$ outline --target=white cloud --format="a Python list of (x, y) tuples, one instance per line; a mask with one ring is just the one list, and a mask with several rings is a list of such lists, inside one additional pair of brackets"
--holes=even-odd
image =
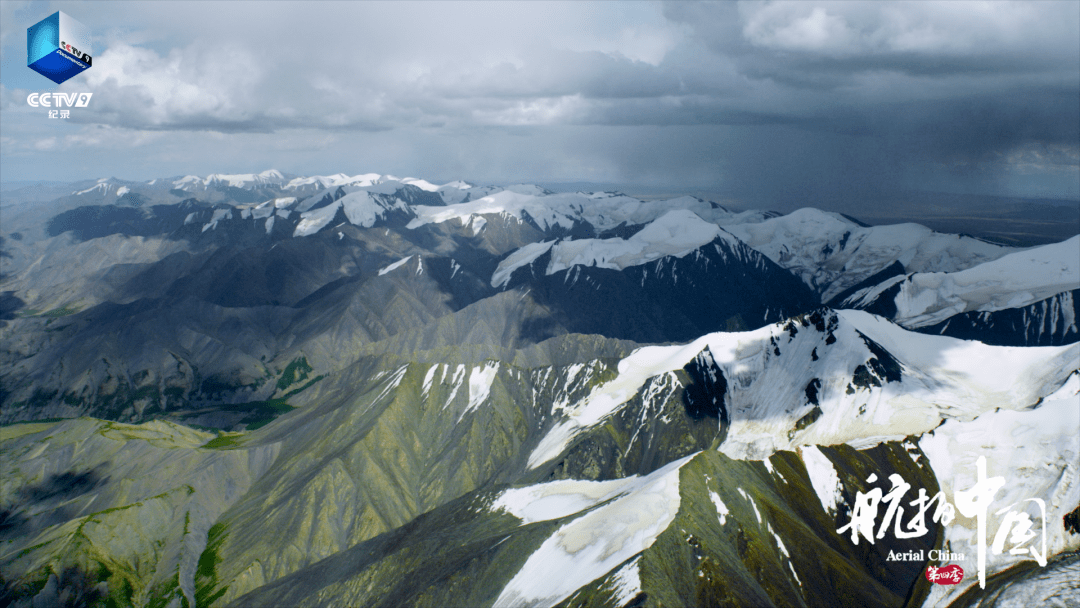
[(1074, 2), (971, 1), (963, 0), (908, 2), (855, 2), (843, 1), (807, 2), (786, 0), (774, 2), (740, 2), (739, 7), (744, 37), (753, 44), (765, 48), (846, 56), (864, 53), (896, 53), (995, 54), (1021, 52), (1058, 47), (1063, 40), (1075, 39), (1080, 25), (1080, 15)]
[(859, 38), (843, 16), (828, 11), (825, 7), (802, 5), (768, 4), (756, 10), (747, 10), (745, 14), (746, 24), (743, 31), (746, 38), (757, 45), (787, 50), (830, 51), (841, 51), (854, 52), (858, 50), (853, 43)]
[(95, 61), (94, 67), (86, 72), (84, 83), (95, 91), (93, 107), (97, 116), (118, 115), (120, 124), (139, 127), (183, 126), (184, 121), (199, 121), (211, 124), (246, 120), (252, 112), (250, 93), (263, 79), (264, 69), (248, 49), (232, 45), (209, 49), (199, 46), (174, 49), (166, 56), (158, 55), (155, 51), (117, 43), (105, 51)]

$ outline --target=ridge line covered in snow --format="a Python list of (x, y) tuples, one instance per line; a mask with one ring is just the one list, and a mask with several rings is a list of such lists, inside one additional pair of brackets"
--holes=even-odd
[(728, 231), (781, 266), (795, 273), (811, 288), (822, 293), (822, 302), (828, 302), (835, 296), (897, 262), (910, 272), (953, 272), (995, 259), (1017, 250), (962, 235), (939, 233), (919, 224), (909, 223), (864, 227), (838, 213), (803, 207), (787, 215), (766, 219), (757, 223), (742, 223), (728, 227)]
[(174, 187), (181, 190), (205, 189), (215, 183), (223, 183), (230, 187), (243, 188), (267, 185), (281, 185), (285, 179), (281, 173), (273, 169), (256, 174), (212, 174), (203, 179), (197, 176), (189, 175), (172, 182)]
[[(730, 385), (738, 385), (740, 390), (726, 392), (729, 434), (720, 448), (730, 458), (760, 460), (777, 450), (810, 444), (851, 443), (862, 447), (934, 429), (942, 419), (969, 419), (996, 408), (1013, 410), (1028, 407), (1053, 390), (1080, 365), (1080, 343), (1059, 347), (1004, 347), (912, 332), (866, 312), (848, 310), (835, 312), (839, 325), (830, 332), (834, 343), (826, 343), (826, 333), (801, 328), (796, 338), (788, 339), (787, 321), (747, 332), (708, 334), (684, 345), (640, 347), (618, 363), (618, 377), (594, 388), (585, 398), (566, 407), (565, 414), (544, 436), (529, 457), (527, 466), (534, 468), (560, 455), (579, 434), (616, 412), (641, 391), (647, 380), (660, 374), (681, 369), (707, 347)], [(801, 393), (817, 379), (814, 401), (819, 413), (816, 421), (796, 433), (796, 423), (812, 409)], [(817, 358), (811, 362), (811, 348)]]
[(551, 260), (545, 271), (547, 276), (578, 265), (620, 270), (633, 266), (642, 265), (667, 256), (682, 257), (720, 237), (736, 240), (714, 224), (707, 222), (690, 210), (675, 210), (662, 215), (628, 238), (584, 239), (534, 243), (519, 248), (501, 262), (492, 276), (491, 283), (492, 287), (500, 287), (508, 282), (514, 270), (530, 263), (551, 249)]
[(562, 193), (547, 193), (536, 188), (510, 187), (503, 190), (471, 201), (438, 207), (420, 206), (416, 208), (417, 217), (407, 227), (413, 229), (426, 224), (457, 220), (465, 225), (473, 215), (506, 214), (519, 220), (530, 218), (542, 231), (557, 228), (571, 230), (577, 221), (589, 222), (599, 231), (616, 228), (622, 225), (635, 226), (649, 223), (671, 211), (680, 210), (691, 211), (707, 222), (723, 226), (745, 222), (757, 222), (768, 216), (767, 212), (753, 211), (735, 213), (707, 201), (691, 197), (683, 197), (658, 201), (642, 201), (622, 194)]
[[(905, 277), (894, 300), (897, 310), (895, 322), (909, 328), (923, 327), (941, 322), (954, 315), (974, 311), (990, 312), (1026, 306), (1064, 292), (1080, 289), (1080, 234), (1068, 240), (1012, 253), (982, 264), (954, 272), (918, 273)], [(875, 297), (885, 289), (875, 289), (863, 296), (863, 300)]]

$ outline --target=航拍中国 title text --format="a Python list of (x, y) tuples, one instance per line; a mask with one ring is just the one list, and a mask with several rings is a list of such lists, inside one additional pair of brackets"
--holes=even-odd
[[(943, 491), (930, 498), (920, 487), (918, 497), (907, 504), (915, 509), (914, 515), (903, 526), (904, 509), (901, 502), (911, 486), (898, 473), (888, 476), (892, 485), (887, 493), (881, 488), (874, 488), (867, 492), (857, 492), (851, 521), (836, 531), (841, 534), (850, 532), (851, 541), (858, 546), (861, 537), (873, 544), (875, 540), (884, 538), (892, 522), (894, 538), (901, 539), (921, 537), (927, 533), (926, 518), (933, 506), (932, 521), (947, 526), (954, 520), (957, 510), (963, 517), (976, 519), (979, 584), (985, 590), (985, 573), (987, 542), (987, 519), (990, 506), (998, 492), (1006, 483), (1005, 477), (986, 478), (986, 458), (980, 455), (976, 464), (976, 482), (969, 490), (955, 492), (955, 505), (948, 503)], [(1014, 509), (1015, 503), (994, 513), (1003, 516), (990, 547), (995, 555), (1001, 554), (1008, 544), (1011, 555), (1031, 555), (1042, 567), (1047, 564), (1046, 531), (1046, 504), (1041, 498), (1028, 498), (1020, 503), (1033, 503), (1038, 506), (1041, 516), (1041, 551), (1026, 545), (1040, 535), (1033, 531), (1032, 517), (1021, 509)], [(925, 558), (935, 561), (964, 561), (965, 554), (942, 550), (930, 550), (926, 555), (921, 550), (902, 552), (890, 551), (887, 559), (891, 561), (921, 561)], [(874, 530), (881, 505), (887, 506), (876, 534)], [(870, 483), (877, 481), (877, 475), (872, 474), (866, 481)]]

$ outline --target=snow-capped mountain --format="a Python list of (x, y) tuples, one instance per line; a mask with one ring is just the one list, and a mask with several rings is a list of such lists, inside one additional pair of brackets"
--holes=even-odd
[(188, 192), (200, 192), (216, 186), (224, 186), (243, 189), (250, 189), (262, 187), (273, 187), (282, 186), (287, 183), (285, 176), (276, 170), (272, 169), (255, 174), (212, 174), (204, 178), (189, 175), (173, 181), (172, 185), (176, 189)]
[(906, 327), (917, 328), (939, 323), (956, 314), (975, 311), (990, 312), (1026, 306), (1060, 293), (1080, 288), (1080, 235), (1064, 242), (1013, 253), (992, 261), (955, 272), (916, 273), (887, 280), (880, 284), (856, 293), (841, 302), (844, 307), (864, 308), (893, 291), (892, 301), (896, 308), (895, 320)]
[[(387, 174), (367, 173), (352, 175), (341, 173), (330, 175), (300, 176), (287, 176), (274, 168), (258, 173), (233, 174), (217, 173), (203, 177), (194, 175), (172, 178), (157, 178), (141, 182), (133, 182), (104, 177), (94, 182), (80, 182), (73, 195), (105, 194), (123, 186), (137, 193), (175, 191), (204, 195), (212, 191), (232, 188), (250, 191), (275, 191), (284, 196), (302, 196), (340, 188), (372, 188), (382, 185), (375, 191), (383, 193), (392, 193), (405, 184), (438, 195), (447, 203), (461, 203), (470, 197), (477, 198), (503, 189), (491, 186), (478, 186), (459, 180), (440, 185), (421, 179), (408, 177), (402, 178)], [(242, 203), (251, 202), (247, 200), (237, 200)]]
[(552, 312), (552, 317), (572, 332), (601, 335), (644, 342), (680, 340), (718, 329), (739, 329), (757, 327), (813, 306), (815, 296), (791, 275), (721, 229), (684, 210), (667, 213), (628, 238), (560, 240), (518, 250), (503, 260), (492, 275), (491, 286), (525, 292)]
[(649, 223), (645, 227), (628, 238), (586, 239), (532, 244), (516, 251), (500, 263), (492, 277), (492, 287), (498, 287), (506, 284), (515, 270), (547, 252), (551, 251), (550, 262), (543, 273), (549, 275), (578, 265), (619, 270), (632, 266), (639, 266), (666, 256), (682, 257), (723, 235), (728, 236), (724, 242), (730, 246), (737, 242), (716, 225), (703, 220), (693, 212), (684, 209), (669, 212)]
[(454, 220), (467, 225), (487, 216), (504, 214), (514, 218), (534, 222), (542, 231), (557, 227), (570, 231), (576, 223), (587, 223), (597, 231), (611, 230), (621, 226), (639, 226), (653, 221), (670, 211), (681, 209), (691, 211), (706, 221), (723, 226), (759, 221), (772, 215), (768, 212), (754, 211), (735, 213), (713, 203), (692, 197), (683, 197), (660, 201), (642, 201), (617, 193), (549, 193), (535, 187), (514, 186), (470, 202), (420, 210), (411, 227)]
[[(1076, 485), (1080, 429), (1080, 239), (1020, 250), (910, 224), (870, 227), (833, 212), (736, 211), (693, 197), (645, 201), (619, 193), (555, 193), (535, 185), (488, 186), (366, 173), (302, 177), (267, 171), (129, 182), (112, 179), (74, 184), (59, 197), (4, 216), (0, 292), (0, 597), (12, 605), (381, 606), (940, 606), (1016, 595), (1069, 597), (1080, 558), (1080, 486)], [(981, 521), (968, 507), (981, 470), (995, 487)], [(962, 565), (966, 577), (955, 586), (931, 583), (928, 567)], [(919, 493), (940, 505), (915, 526)]]
[(937, 324), (920, 327), (920, 331), (931, 334), (947, 335), (969, 340), (977, 340), (991, 344), (1021, 346), (1044, 346), (1068, 344), (1080, 340), (1080, 329), (1076, 320), (1080, 317), (1080, 289), (1060, 293), (1030, 305), (990, 312), (977, 311), (957, 314)]
[(642, 348), (620, 364), (620, 375), (596, 390), (567, 412), (567, 419), (549, 432), (528, 459), (533, 467), (557, 457), (577, 434), (617, 411), (652, 378), (687, 367), (695, 358), (719, 388), (712, 392), (719, 417), (730, 422), (728, 439), (719, 448), (732, 458), (760, 460), (779, 450), (805, 445), (863, 444), (867, 438), (896, 440), (929, 432), (946, 419), (969, 420), (988, 410), (1022, 410), (1061, 388), (1078, 367), (1080, 344), (1055, 348), (1013, 349), (909, 332), (870, 314), (857, 311), (817, 312), (747, 333), (713, 333), (686, 345)]
[(903, 224), (888, 226), (864, 226), (840, 214), (811, 209), (801, 209), (785, 216), (769, 218), (757, 223), (744, 223), (730, 228), (730, 232), (777, 263), (798, 275), (827, 302), (840, 293), (895, 263), (899, 263), (908, 272), (955, 272), (1005, 255), (1015, 250), (970, 237), (937, 233), (917, 224)]
[(289, 190), (301, 193), (335, 188), (343, 186), (357, 186), (361, 187), (373, 185), (382, 177), (378, 174), (373, 173), (350, 176), (343, 173), (339, 173), (334, 175), (326, 176), (296, 177), (283, 186), (283, 190)]
[(73, 195), (78, 196), (92, 194), (104, 195), (113, 194), (120, 197), (130, 191), (129, 187), (115, 183), (118, 181), (107, 178), (101, 178), (94, 185), (84, 189), (72, 192)]
[(1020, 344), (1062, 343), (1075, 340), (1077, 332), (1076, 304), (1073, 293), (1080, 289), (1080, 236), (1063, 242), (1012, 253), (997, 259), (955, 272), (916, 273), (892, 277), (874, 285), (857, 290), (838, 302), (841, 307), (864, 309), (886, 315), (904, 327), (938, 333), (969, 331), (979, 328), (988, 335), (1000, 334), (1004, 325), (1007, 335), (1020, 335), (1026, 337)]
[(365, 228), (373, 227), (377, 220), (386, 218), (388, 212), (397, 211), (411, 216), (411, 211), (407, 204), (399, 199), (393, 199), (363, 191), (358, 191), (346, 195), (327, 205), (305, 211), (300, 214), (301, 218), (292, 236), (305, 236), (316, 233), (330, 223), (340, 212), (350, 224)]

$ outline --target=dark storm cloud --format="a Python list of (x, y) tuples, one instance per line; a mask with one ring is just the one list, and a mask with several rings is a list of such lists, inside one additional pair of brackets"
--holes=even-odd
[(922, 176), (936, 171), (993, 183), (997, 174), (1017, 169), (1021, 158), (1035, 157), (1025, 170), (1046, 171), (1058, 179), (1077, 179), (1074, 160), (1080, 137), (1080, 3), (981, 4), (947, 3), (754, 3), (710, 5), (696, 3), (665, 5), (665, 15), (692, 28), (693, 36), (711, 53), (731, 59), (740, 78), (771, 85), (764, 95), (700, 105), (696, 117), (736, 125), (730, 118), (757, 106), (753, 116), (793, 127), (764, 129), (753, 136), (735, 136), (732, 146), (748, 153), (730, 156), (733, 165), (726, 173), (730, 187), (790, 198), (801, 196), (843, 196), (845, 188), (858, 192), (918, 186)]

